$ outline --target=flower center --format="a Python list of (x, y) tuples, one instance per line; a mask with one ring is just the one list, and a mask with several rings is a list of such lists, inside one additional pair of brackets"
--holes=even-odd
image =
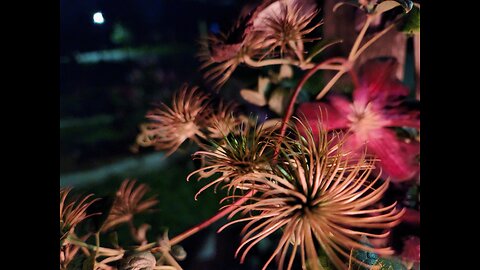
[(366, 140), (371, 132), (375, 130), (384, 126), (384, 121), (379, 113), (375, 112), (373, 108), (371, 103), (367, 103), (366, 105), (355, 102), (351, 105), (351, 113), (346, 117), (350, 122), (350, 128), (354, 131), (357, 136)]
[(181, 124), (177, 126), (177, 130), (178, 134), (183, 140), (194, 137), (197, 133), (198, 132), (198, 128), (196, 124), (192, 121), (188, 121), (188, 122), (181, 123)]

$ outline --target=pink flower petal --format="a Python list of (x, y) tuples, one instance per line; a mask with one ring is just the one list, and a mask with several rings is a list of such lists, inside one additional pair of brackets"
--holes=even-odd
[(297, 108), (295, 116), (296, 115), (301, 119), (305, 118), (310, 125), (314, 131), (318, 129), (318, 125), (319, 119), (323, 126), (327, 130), (348, 128), (348, 121), (345, 114), (339, 111), (333, 106), (329, 104), (322, 102), (306, 102), (308, 103), (303, 103)]
[(395, 74), (398, 64), (397, 60), (393, 58), (380, 59), (376, 58), (368, 61), (362, 66), (360, 73), (360, 81), (361, 87), (354, 90), (353, 97), (355, 101), (365, 104), (368, 102), (373, 101), (382, 105), (393, 105), (392, 102), (396, 102), (400, 98), (409, 95), (409, 89), (398, 80)]
[(419, 170), (419, 165), (415, 158), (419, 153), (419, 144), (415, 141), (408, 143), (400, 140), (396, 135), (394, 131), (385, 128), (381, 128), (377, 133), (376, 131), (374, 137), (370, 137), (368, 143), (368, 151), (375, 154), (380, 160), (380, 165), (385, 176), (390, 176), (392, 182), (400, 182), (409, 180), (417, 174)]

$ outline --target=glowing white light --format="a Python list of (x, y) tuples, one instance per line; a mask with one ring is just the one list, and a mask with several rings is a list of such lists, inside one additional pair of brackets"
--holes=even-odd
[(93, 15), (93, 19), (94, 23), (99, 24), (103, 24), (105, 20), (104, 19), (103, 14), (101, 12), (97, 12)]

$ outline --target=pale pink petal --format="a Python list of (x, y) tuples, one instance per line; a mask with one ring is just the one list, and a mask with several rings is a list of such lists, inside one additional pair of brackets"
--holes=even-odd
[(399, 98), (407, 96), (409, 93), (409, 89), (399, 81), (395, 74), (398, 64), (395, 58), (376, 58), (368, 61), (362, 66), (359, 78), (361, 87), (354, 90), (353, 97), (355, 101), (366, 104), (368, 102), (373, 101), (382, 105), (393, 105), (392, 102), (396, 102)]
[(380, 160), (380, 165), (385, 175), (391, 177), (391, 182), (398, 182), (410, 180), (419, 172), (419, 164), (417, 160), (417, 156), (419, 153), (419, 144), (414, 141), (407, 143), (399, 139), (396, 135), (394, 131), (385, 128), (381, 128), (370, 137), (368, 143), (368, 151), (376, 155)]

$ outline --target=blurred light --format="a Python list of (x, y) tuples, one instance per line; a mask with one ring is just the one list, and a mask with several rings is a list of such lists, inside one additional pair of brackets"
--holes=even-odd
[(93, 20), (95, 24), (103, 24), (105, 20), (104, 19), (103, 14), (100, 12), (96, 12), (93, 16)]

